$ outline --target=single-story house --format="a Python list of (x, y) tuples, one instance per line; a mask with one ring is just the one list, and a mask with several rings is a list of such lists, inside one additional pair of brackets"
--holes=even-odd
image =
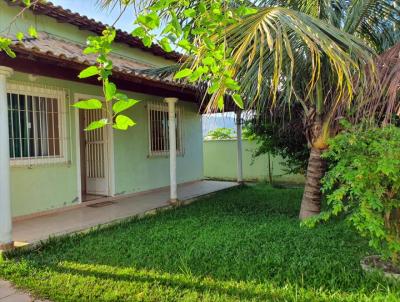
[(18, 2), (0, 0), (0, 28), (7, 28), (11, 22), (10, 33), (15, 35), (17, 31), (27, 32), (31, 25), (35, 27), (39, 38), (26, 38), (22, 42), (16, 41), (12, 46), (18, 58), (13, 59), (0, 51), (0, 246), (11, 242), (11, 221), (15, 218), (72, 206), (100, 196), (114, 196), (146, 191), (171, 185), (171, 199), (176, 198), (176, 184), (203, 179), (203, 162), (202, 128), (199, 102), (200, 98), (194, 88), (165, 79), (147, 75), (141, 70), (176, 63), (181, 57), (176, 53), (166, 53), (157, 45), (147, 48), (137, 39), (125, 32), (118, 30), (113, 53), (114, 69), (112, 79), (128, 96), (142, 101), (126, 113), (138, 123), (127, 131), (114, 130), (110, 127), (89, 132), (83, 130), (89, 122), (98, 118), (102, 113), (96, 110), (86, 111), (78, 110), (71, 106), (74, 102), (92, 97), (101, 98), (102, 92), (101, 87), (96, 79), (79, 80), (77, 74), (94, 61), (94, 57), (82, 55), (87, 36), (100, 34), (105, 25), (50, 3), (39, 3), (24, 12), (23, 16), (13, 23), (13, 18), (22, 10)]

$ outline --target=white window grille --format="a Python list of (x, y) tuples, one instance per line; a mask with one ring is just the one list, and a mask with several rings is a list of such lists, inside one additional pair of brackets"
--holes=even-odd
[(9, 141), (11, 165), (28, 165), (43, 164), (67, 161), (66, 153), (67, 147), (65, 125), (66, 120), (65, 103), (65, 91), (60, 89), (26, 85), (10, 81), (7, 85), (8, 116), (9, 128)]
[[(169, 133), (168, 104), (160, 103), (152, 103), (148, 105), (148, 112), (149, 146), (149, 156), (169, 156)], [(181, 157), (184, 153), (184, 146), (183, 133), (182, 120), (183, 122), (184, 111), (182, 107), (176, 105), (176, 133), (177, 155)]]

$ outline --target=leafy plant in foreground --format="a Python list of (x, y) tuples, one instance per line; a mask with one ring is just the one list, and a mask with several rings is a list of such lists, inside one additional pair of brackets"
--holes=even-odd
[[(97, 99), (82, 100), (74, 104), (73, 106), (80, 109), (92, 110), (95, 109), (103, 109), (106, 113), (102, 119), (95, 121), (88, 125), (85, 130), (92, 130), (112, 124), (115, 129), (124, 130), (135, 125), (135, 122), (129, 117), (120, 113), (139, 103), (138, 100), (132, 99), (125, 94), (118, 92), (116, 85), (109, 80), (109, 78), (112, 74), (113, 64), (111, 60), (108, 56), (112, 50), (111, 46), (115, 39), (116, 31), (112, 28), (108, 28), (103, 31), (101, 36), (90, 36), (87, 40), (87, 46), (84, 51), (85, 55), (93, 54), (97, 55), (96, 64), (88, 67), (82, 71), (80, 73), (78, 77), (82, 79), (97, 76), (98, 80), (102, 82), (103, 92), (105, 99), (105, 104)], [(109, 104), (110, 102), (112, 105), (112, 112), (111, 112)]]
[(393, 126), (368, 129), (359, 128), (345, 131), (330, 141), (330, 148), (322, 156), (331, 162), (328, 172), (323, 180), (323, 188), (329, 209), (310, 219), (306, 223), (312, 226), (317, 222), (324, 221), (343, 213), (349, 222), (354, 226), (361, 236), (368, 238), (370, 246), (387, 258), (391, 258), (393, 263), (398, 264), (400, 260), (400, 128)]

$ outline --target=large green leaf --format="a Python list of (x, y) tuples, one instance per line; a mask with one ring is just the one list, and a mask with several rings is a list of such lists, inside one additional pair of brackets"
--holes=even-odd
[(102, 108), (102, 103), (100, 100), (96, 99), (87, 99), (89, 100), (85, 100), (79, 101), (73, 104), (72, 106), (76, 108), (89, 110), (100, 109)]
[(117, 114), (130, 108), (139, 102), (138, 100), (133, 99), (129, 99), (127, 100), (120, 100), (114, 103), (113, 107), (113, 111), (116, 115)]
[(99, 69), (95, 66), (92, 66), (88, 67), (82, 71), (80, 73), (78, 76), (80, 79), (87, 78), (96, 75), (100, 74), (99, 73)]
[(113, 128), (120, 130), (126, 130), (130, 127), (134, 126), (136, 124), (132, 119), (127, 116), (123, 115), (118, 115), (115, 120), (115, 125), (114, 123)]
[(94, 121), (89, 124), (85, 129), (85, 131), (90, 131), (101, 128), (107, 125), (108, 123), (108, 119), (103, 119), (95, 121)]

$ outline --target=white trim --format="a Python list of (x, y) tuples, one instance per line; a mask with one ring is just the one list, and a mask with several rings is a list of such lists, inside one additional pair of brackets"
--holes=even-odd
[(12, 158), (10, 160), (10, 165), (13, 167), (28, 166), (34, 166), (58, 163), (68, 163), (68, 147), (66, 115), (67, 114), (66, 105), (66, 90), (60, 87), (44, 86), (44, 85), (14, 81), (7, 81), (7, 93), (21, 95), (43, 98), (53, 98), (57, 99), (58, 106), (59, 110), (58, 115), (58, 121), (60, 141), (59, 140), (60, 148), (60, 156), (42, 156), (34, 157)]
[[(75, 138), (76, 150), (75, 159), (77, 170), (77, 188), (78, 198), (79, 204), (81, 204), (83, 200), (82, 199), (82, 195), (81, 166), (81, 158), (80, 137), (80, 126), (79, 121), (80, 123), (79, 114), (79, 109), (75, 107)], [(74, 99), (76, 98), (76, 94), (75, 93)]]
[(11, 191), (10, 180), (11, 179), (10, 174), (9, 139), (8, 118), (7, 85), (7, 78), (11, 75), (13, 71), (11, 68), (0, 66), (0, 190), (1, 194), (0, 203), (0, 248), (7, 246), (11, 246), (13, 242), (12, 229)]
[[(107, 167), (108, 171), (108, 189), (107, 187), (108, 196), (115, 196), (115, 174), (114, 151), (114, 133), (112, 127), (108, 127), (107, 136), (107, 151), (108, 163)], [(80, 154), (81, 156), (80, 139), (79, 110), (77, 107), (75, 110), (75, 128), (76, 144), (77, 182), (77, 188), (78, 192), (79, 203), (83, 203), (82, 196), (81, 171), (81, 167)], [(102, 97), (95, 95), (91, 95), (79, 93), (74, 93), (74, 102), (80, 101), (78, 100), (95, 98), (104, 101), (104, 97)]]

